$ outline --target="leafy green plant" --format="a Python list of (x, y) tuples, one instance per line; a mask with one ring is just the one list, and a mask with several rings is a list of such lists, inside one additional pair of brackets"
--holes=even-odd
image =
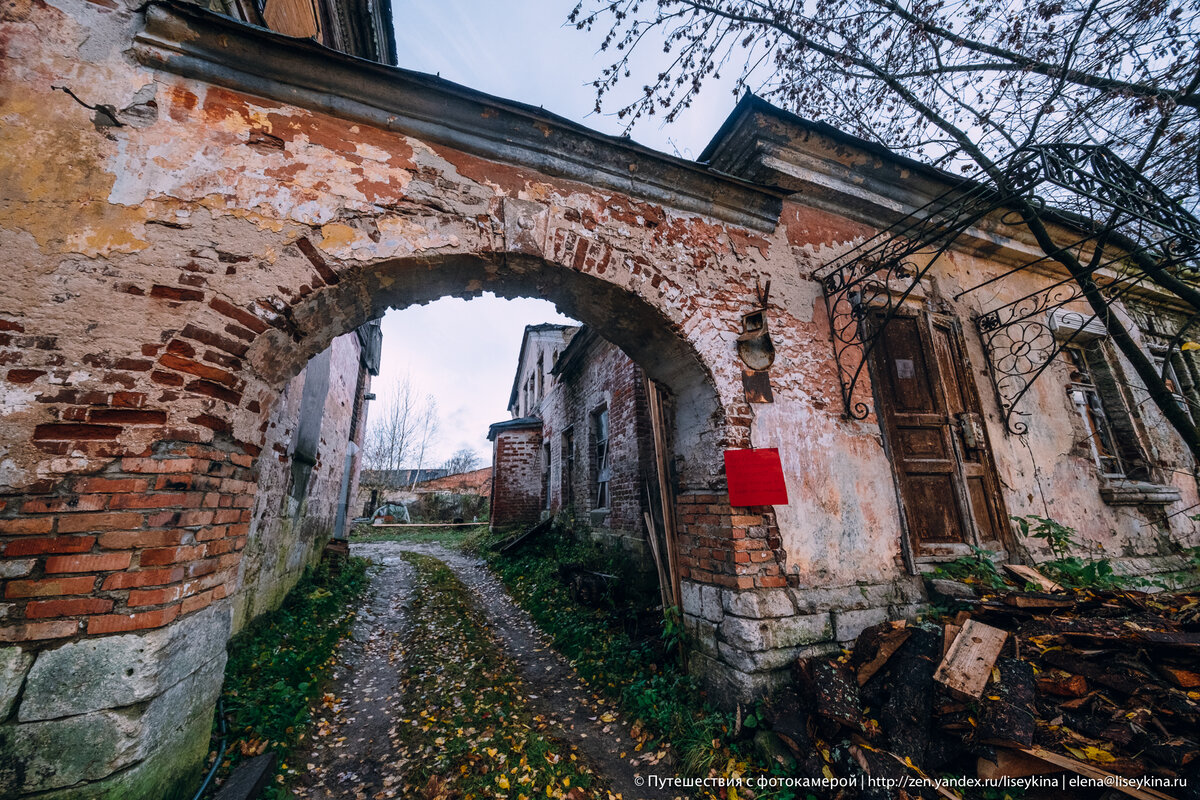
[(1080, 546), (1076, 539), (1077, 532), (1072, 528), (1053, 519), (1034, 515), (1023, 517), (1012, 516), (1023, 537), (1042, 540), (1056, 558), (1039, 564), (1039, 569), (1064, 587), (1081, 589), (1110, 590), (1156, 586), (1154, 582), (1141, 578), (1117, 575), (1109, 558), (1085, 559), (1069, 554)]
[(978, 584), (990, 589), (1000, 590), (1009, 586), (997, 568), (994, 560), (995, 554), (983, 548), (972, 547), (972, 555), (961, 557), (940, 565), (931, 573), (936, 577)]
[(1019, 527), (1022, 537), (1043, 540), (1057, 559), (1064, 559), (1069, 555), (1069, 551), (1077, 546), (1075, 538), (1077, 532), (1072, 528), (1053, 519), (1034, 515), (1028, 515), (1023, 517), (1017, 516), (1012, 517)]

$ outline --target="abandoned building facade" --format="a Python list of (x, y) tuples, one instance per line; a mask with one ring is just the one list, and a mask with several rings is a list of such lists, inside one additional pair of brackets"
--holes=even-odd
[(647, 483), (654, 467), (643, 372), (635, 362), (588, 326), (541, 324), (526, 327), (508, 409), (513, 419), (492, 426), (494, 491), (490, 521), (493, 527), (534, 522), (560, 513), (640, 557), (646, 557), (644, 513), (649, 509)]
[[(9, 279), (0, 301), (0, 578), (0, 793), (6, 796), (148, 798), (185, 793), (204, 758), (232, 620), (260, 611), (272, 590), (244, 564), (257, 557), (260, 575), (294, 568), (272, 560), (305, 533), (268, 497), (304, 471), (288, 454), (297, 433), (271, 421), (306, 398), (294, 380), (316, 355), (363, 364), (343, 337), (387, 310), (450, 295), (545, 296), (623, 353), (671, 399), (669, 482), (692, 669), (731, 698), (760, 694), (781, 680), (797, 654), (834, 650), (873, 621), (914, 615), (926, 601), (920, 570), (977, 545), (1030, 564), (1048, 556), (1039, 543), (1021, 539), (1010, 516), (1046, 515), (1074, 528), (1085, 548), (1118, 558), (1123, 569), (1164, 576), (1181, 565), (1180, 548), (1200, 543), (1187, 510), (1198, 502), (1194, 463), (1080, 301), (1044, 302), (1061, 278), (1048, 264), (1013, 271), (1036, 250), (1027, 231), (1000, 210), (978, 220), (933, 262), (891, 271), (868, 291), (846, 292), (876, 267), (841, 260), (890, 222), (924, 206), (959, 180), (747, 96), (697, 163), (671, 157), (527, 106), (327, 49), (337, 23), (318, 14), (294, 38), (180, 1), (16, 0), (0, 13), (5, 50), (0, 263)], [(790, 502), (773, 506), (731, 507), (723, 453), (744, 448), (777, 448)], [(1187, 314), (1141, 284), (1115, 307), (1150, 353), (1175, 337)], [(564, 428), (542, 429), (527, 459), (552, 506), (599, 488), (562, 477)], [(766, 321), (771, 363), (748, 365), (738, 346), (749, 314)], [(1193, 351), (1167, 353), (1181, 399), (1191, 404), (1200, 385)], [(346, 450), (312, 466), (339, 492)], [(576, 419), (575, 466), (598, 438)], [(360, 385), (338, 379), (324, 402), (349, 402)], [(278, 531), (252, 556), (254, 525)], [(558, 479), (539, 460), (548, 436)], [(518, 430), (531, 406), (495, 431)]]

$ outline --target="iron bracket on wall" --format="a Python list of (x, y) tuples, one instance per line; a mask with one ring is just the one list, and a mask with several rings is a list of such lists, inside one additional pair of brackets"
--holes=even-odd
[[(1053, 144), (1026, 147), (1014, 152), (1003, 171), (1003, 189), (984, 183), (962, 182), (813, 273), (822, 285), (846, 417), (862, 420), (870, 414), (871, 405), (854, 394), (881, 332), (947, 249), (969, 228), (998, 211), (1004, 224), (1020, 224), (1023, 220), (1009, 211), (1015, 205), (1027, 207), (1074, 230), (1079, 238), (1062, 248), (1083, 253), (1086, 247), (1115, 233), (1121, 236), (1120, 254), (1091, 268), (1089, 277), (1102, 277), (1104, 295), (1110, 303), (1144, 282), (1149, 276), (1128, 263), (1133, 256), (1147, 253), (1159, 267), (1182, 277), (1181, 267), (1200, 253), (1200, 221), (1102, 145)], [(1018, 408), (1029, 389), (1079, 331), (1056, 337), (1047, 323), (1050, 312), (1081, 299), (1082, 291), (1071, 277), (979, 313), (974, 322), (981, 338), (1007, 431), (1020, 436), (1028, 432), (1027, 414)], [(1035, 265), (1052, 261), (1052, 253), (1019, 264), (955, 295), (956, 299)], [(1047, 211), (1047, 201), (1034, 192), (1043, 188), (1058, 208)]]

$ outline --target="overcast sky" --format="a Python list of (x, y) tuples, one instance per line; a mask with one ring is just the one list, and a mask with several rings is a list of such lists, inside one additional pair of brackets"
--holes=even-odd
[[(599, 34), (586, 34), (562, 25), (573, 4), (572, 0), (509, 0), (503, 3), (480, 0), (394, 0), (399, 67), (435, 74), (483, 92), (534, 105), (607, 133), (622, 134), (622, 127), (614, 115), (593, 115), (594, 91), (590, 84), (606, 63), (596, 52)], [(506, 409), (524, 325), (545, 322), (569, 322), (548, 302), (536, 299), (507, 301), (488, 296), (470, 302), (448, 297), (426, 306), (390, 311), (383, 321), (384, 343), (382, 370), (373, 387), (382, 400), (388, 386), (407, 374), (419, 391), (436, 397), (443, 421), (437, 447), (424, 466), (440, 466), (457, 448), (472, 447), (488, 463), (492, 454), (486, 436), (488, 424), (508, 418)], [(655, 122), (639, 125), (632, 138), (657, 149), (694, 160), (731, 110), (735, 101), (729, 90), (714, 86), (685, 117), (665, 129)]]

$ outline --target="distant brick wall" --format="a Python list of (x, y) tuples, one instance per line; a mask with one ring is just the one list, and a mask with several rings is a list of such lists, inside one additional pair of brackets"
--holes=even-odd
[[(545, 436), (551, 451), (550, 508), (557, 512), (571, 505), (578, 519), (639, 541), (644, 535), (644, 484), (655, 479), (652, 443), (642, 370), (617, 347), (601, 339), (595, 339), (572, 367), (559, 376), (541, 406)], [(609, 413), (610, 504), (606, 510), (596, 511), (596, 471), (597, 461), (595, 411), (606, 407)], [(568, 481), (564, 436), (568, 431), (572, 434), (576, 452), (573, 473)]]
[(497, 431), (494, 442), (494, 478), (492, 494), (490, 525), (495, 526), (530, 523), (538, 520), (544, 507), (542, 463), (541, 451), (542, 433), (539, 428), (531, 427)]

